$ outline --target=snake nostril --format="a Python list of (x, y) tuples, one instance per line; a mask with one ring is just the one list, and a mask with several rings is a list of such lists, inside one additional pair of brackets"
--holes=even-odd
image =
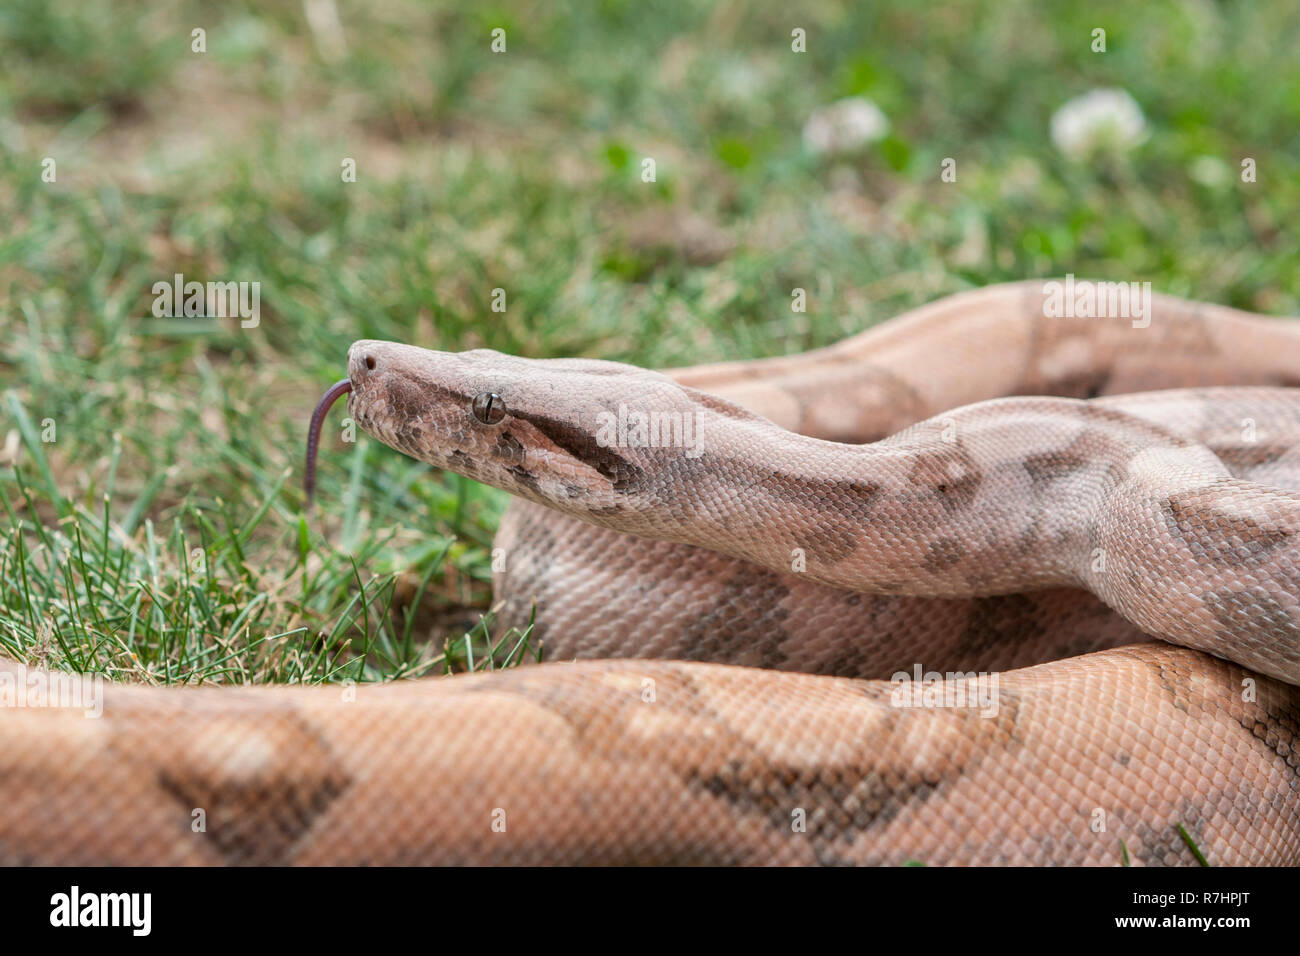
[(372, 355), (368, 354), (362, 359), (367, 370), (373, 371), (376, 366), (376, 361)]

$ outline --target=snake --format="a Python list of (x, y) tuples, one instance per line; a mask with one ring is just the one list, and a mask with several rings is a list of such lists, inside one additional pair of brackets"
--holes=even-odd
[[(321, 423), (337, 398), (366, 433), (403, 454), (511, 493), (494, 548), (494, 612), (503, 625), (533, 625), (543, 662), (484, 673), (344, 686), (142, 687), (0, 662), (0, 863), (63, 864), (1296, 865), (1300, 848), (1300, 322), (1156, 294), (1144, 323), (1116, 315), (1065, 318), (1044, 307), (1044, 282), (1022, 281), (953, 294), (823, 349), (777, 358), (656, 371), (594, 359), (539, 359), (363, 340), (349, 347), (346, 378), (329, 390), (311, 419), (306, 487), (312, 491)], [(21, 691), (56, 681), (62, 706), (16, 706)]]

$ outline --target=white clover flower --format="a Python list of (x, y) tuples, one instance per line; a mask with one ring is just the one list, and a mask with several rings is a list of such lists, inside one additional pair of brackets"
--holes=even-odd
[(715, 84), (723, 99), (732, 103), (746, 104), (763, 96), (766, 78), (761, 70), (750, 63), (743, 60), (732, 59), (723, 63), (716, 74)]
[(1050, 126), (1051, 139), (1061, 152), (1071, 158), (1084, 157), (1099, 149), (1125, 150), (1143, 141), (1147, 135), (1146, 121), (1139, 105), (1127, 91), (1118, 88), (1094, 90), (1066, 102), (1052, 116)]
[(1195, 158), (1189, 166), (1189, 175), (1195, 181), (1209, 188), (1216, 188), (1224, 186), (1230, 182), (1233, 174), (1229, 165), (1218, 156), (1202, 155)]
[(807, 149), (816, 154), (833, 154), (850, 152), (866, 144), (882, 139), (889, 131), (889, 120), (874, 102), (859, 96), (838, 101), (813, 113), (804, 126), (802, 136)]

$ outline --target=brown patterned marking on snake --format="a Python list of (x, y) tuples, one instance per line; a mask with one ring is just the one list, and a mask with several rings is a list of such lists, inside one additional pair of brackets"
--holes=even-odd
[(640, 696), (643, 688), (640, 684), (615, 687), (604, 685), (585, 692), (563, 684), (550, 684), (534, 681), (526, 670), (507, 672), (517, 679), (493, 690), (505, 689), (555, 714), (567, 724), (574, 734), (574, 744), (584, 755), (619, 762), (635, 752), (625, 750), (636, 736), (627, 732), (628, 723), (639, 708), (649, 707), (660, 708), (706, 721), (718, 728), (726, 727), (725, 719), (706, 703), (690, 676), (679, 671), (667, 670), (651, 665), (646, 668), (644, 678), (654, 680), (655, 703), (645, 703)]
[(833, 843), (851, 844), (857, 834), (888, 823), (906, 806), (925, 803), (945, 784), (960, 778), (960, 769), (840, 767), (813, 769), (801, 766), (745, 763), (735, 760), (720, 772), (704, 773), (693, 767), (683, 778), (690, 793), (704, 793), (726, 802), (739, 816), (758, 816), (777, 832), (790, 833), (795, 811), (803, 810), (806, 815), (806, 838), (812, 841), (818, 860), (834, 859)]
[(1065, 450), (1061, 450), (1026, 456), (1021, 464), (1030, 477), (1035, 485), (1071, 476), (1089, 467), (1089, 459), (1080, 454)]
[[(205, 810), (207, 833), (195, 834), (195, 840), (209, 840), (229, 864), (283, 865), (296, 844), (310, 830), (314, 821), (351, 785), (351, 779), (337, 763), (326, 739), (297, 714), (283, 709), (272, 716), (236, 714), (216, 715), (193, 744), (196, 751), (224, 742), (251, 741), (252, 758), (236, 747), (224, 755), (201, 752), (187, 763), (161, 765), (157, 771), (158, 787), (178, 802), (178, 820), (188, 829), (193, 809)], [(246, 760), (260, 761), (256, 766), (243, 768)], [(258, 753), (260, 748), (269, 745), (267, 753)]]
[(938, 450), (925, 449), (918, 452), (908, 474), (910, 486), (923, 496), (938, 499), (950, 515), (969, 508), (973, 503), (983, 482), (983, 474), (972, 456), (954, 442)]
[(630, 492), (644, 485), (646, 478), (645, 471), (611, 447), (602, 445), (597, 442), (593, 433), (552, 417), (530, 412), (517, 411), (513, 413), (515, 417), (527, 422), (556, 446), (567, 452), (575, 458), (589, 465), (612, 483), (613, 491)]
[(905, 378), (897, 374), (888, 368), (872, 364), (865, 369), (865, 379), (870, 385), (884, 388), (885, 395), (880, 404), (895, 413), (905, 409), (905, 415), (915, 421), (925, 417), (928, 404), (917, 389)]
[(491, 450), (493, 456), (522, 466), (525, 461), (525, 449), (521, 442), (513, 435), (508, 432), (503, 431), (499, 435), (495, 444)]
[(844, 399), (838, 397), (851, 388), (850, 398), (859, 399), (867, 393), (874, 393), (871, 401), (859, 400), (851, 423), (829, 425), (824, 422), (816, 422), (818, 404), (812, 400), (816, 397), (808, 387), (788, 388), (786, 393), (795, 396), (799, 406), (799, 431), (810, 427), (822, 438), (843, 443), (862, 444), (888, 437), (897, 427), (880, 427), (879, 420), (883, 411), (890, 423), (918, 421), (926, 416), (928, 404), (912, 384), (888, 368), (877, 365), (860, 365), (861, 358), (850, 354), (843, 354), (833, 357), (835, 364), (855, 365), (851, 382), (842, 383), (834, 379), (830, 389), (842, 406)]
[[(1006, 557), (1011, 560), (1022, 560), (1035, 555), (1042, 556), (1045, 564), (1046, 557), (1052, 553), (1055, 546), (1059, 553), (1067, 553), (1073, 543), (1072, 536), (1068, 531), (1057, 530), (1054, 537), (1044, 530), (1043, 526), (1050, 505), (1045, 503), (1037, 507), (1024, 529), (1017, 535), (1015, 543), (1007, 548)], [(998, 563), (967, 562), (960, 575), (972, 594), (989, 591), (998, 581), (1002, 580), (1004, 568)]]
[(1232, 469), (1235, 476), (1242, 470), (1247, 470), (1276, 462), (1296, 447), (1293, 443), (1245, 443), (1234, 446), (1216, 446), (1215, 451), (1217, 457)]
[(927, 571), (933, 573), (939, 573), (947, 570), (955, 566), (965, 558), (968, 550), (960, 539), (953, 537), (941, 537), (929, 543), (923, 563), (923, 568)]
[(1282, 794), (1275, 790), (1266, 801), (1262, 801), (1256, 793), (1247, 786), (1241, 786), (1235, 792), (1228, 794), (1231, 804), (1231, 810), (1235, 810), (1248, 825), (1254, 825), (1259, 818), (1266, 804), (1271, 809), (1281, 810), (1283, 803)]
[(686, 389), (694, 402), (728, 419), (739, 421), (753, 421), (759, 419), (754, 413), (730, 401), (713, 394), (692, 389)]
[[(762, 478), (761, 487), (779, 501), (790, 502), (814, 514), (822, 513), (822, 503), (831, 500), (842, 502), (843, 514), (827, 516), (802, 532), (796, 546), (804, 548), (809, 558), (823, 565), (834, 565), (853, 555), (858, 550), (859, 540), (856, 529), (861, 527), (869, 520), (870, 510), (882, 491), (878, 484), (864, 481), (812, 479), (795, 476), (779, 470), (774, 470)], [(843, 515), (850, 515), (850, 520), (844, 520)]]
[(468, 409), (469, 395), (425, 375), (414, 373), (387, 380), (387, 398), (392, 420), (417, 419), (434, 398), (454, 404), (463, 403)]
[(812, 476), (792, 474), (780, 469), (772, 469), (761, 476), (757, 484), (771, 494), (785, 500), (805, 500), (816, 503), (823, 503), (829, 500), (841, 501), (855, 518), (865, 518), (870, 508), (882, 492), (881, 486), (877, 483), (861, 480), (825, 479)]
[(1029, 395), (1048, 394), (1067, 398), (1086, 399), (1095, 398), (1105, 394), (1114, 374), (1110, 368), (1081, 371), (1032, 379), (1011, 393), (1018, 395)]
[(836, 522), (828, 520), (819, 522), (813, 527), (804, 531), (797, 545), (804, 548), (809, 559), (819, 565), (824, 566), (838, 564), (856, 553), (859, 544), (858, 537), (853, 531)]
[[(482, 463), (459, 449), (453, 449), (448, 456), (448, 467), (473, 479), (477, 480), (484, 476), (486, 469)], [(521, 466), (516, 465), (506, 469), (525, 487), (537, 489), (537, 479)], [(407, 453), (414, 454), (409, 448)]]
[(952, 654), (955, 660), (985, 660), (993, 650), (1034, 639), (1040, 635), (1044, 626), (1037, 600), (1034, 595), (1010, 594), (971, 600), (965, 628)]
[(782, 605), (791, 592), (779, 574), (740, 562), (734, 574), (719, 583), (720, 600), (685, 626), (681, 638), (684, 649), (681, 659), (705, 661), (730, 660), (744, 665), (770, 669), (780, 668), (788, 659), (781, 646), (786, 638), (783, 628), (791, 613)]
[[(836, 643), (836, 652), (817, 667), (817, 672), (831, 676), (856, 677), (870, 676), (879, 677), (877, 660), (874, 649), (865, 640), (843, 640)], [(865, 603), (862, 613), (871, 622), (870, 626), (873, 631), (879, 627), (878, 621), (882, 606), (886, 611), (894, 606), (897, 599), (881, 595), (854, 595), (846, 603), (857, 608)]]
[[(1100, 483), (1093, 491), (1103, 496), (1111, 493), (1130, 477), (1128, 466), (1133, 451), (1121, 441), (1111, 436), (1104, 429), (1085, 428), (1067, 445), (1051, 452), (1027, 456), (1022, 463), (1031, 480), (1033, 493), (1048, 499), (1057, 493), (1051, 482), (1070, 479), (1101, 464)], [(1033, 533), (1037, 536), (1040, 511), (1034, 522)], [(1090, 408), (1084, 415), (1092, 414)], [(1043, 542), (1035, 546), (1041, 548)]]
[(1245, 709), (1237, 716), (1241, 726), (1257, 740), (1284, 762), (1295, 775), (1290, 781), (1290, 790), (1300, 791), (1300, 708), (1291, 700), (1280, 696), (1265, 703), (1261, 701), (1245, 704)]
[(540, 483), (537, 475), (520, 465), (514, 465), (507, 469), (508, 473), (514, 477), (519, 483), (524, 488), (535, 493), (540, 493)]
[(1192, 704), (1193, 690), (1190, 674), (1180, 666), (1172, 666), (1161, 660), (1146, 661), (1146, 664), (1156, 676), (1159, 684), (1175, 708), (1185, 713), (1189, 713)]
[(394, 426), (393, 432), (394, 443), (402, 450), (413, 457), (418, 457), (422, 448), (426, 446), (433, 434), (432, 430), (417, 422), (407, 422)]
[(1280, 548), (1285, 547), (1293, 535), (1285, 528), (1267, 527), (1246, 516), (1225, 512), (1218, 503), (1220, 488), (1210, 486), (1171, 494), (1162, 504), (1167, 526), (1187, 544), (1194, 557), (1232, 566), (1254, 567), (1267, 560)]
[[(801, 837), (812, 841), (815, 859), (826, 864), (847, 859), (844, 854), (860, 835), (881, 831), (905, 809), (916, 809), (963, 779), (987, 756), (1020, 746), (1015, 731), (1020, 705), (1018, 694), (999, 688), (998, 715), (986, 718), (973, 709), (942, 710), (943, 733), (955, 740), (977, 740), (974, 745), (962, 748), (959, 755), (924, 764), (912, 759), (887, 762), (868, 759), (862, 763), (814, 766), (769, 760), (761, 762), (731, 761), (722, 769), (706, 773), (692, 767), (682, 778), (691, 793), (706, 793), (727, 803), (737, 814), (761, 818), (777, 833), (790, 834), (794, 810), (803, 809), (807, 830)], [(906, 711), (890, 707), (888, 685), (872, 685), (865, 695), (881, 705), (878, 722), (872, 727), (872, 736), (883, 741), (895, 736)]]
[(446, 439), (458, 440), (456, 436), (439, 436), (422, 422), (423, 413), (433, 401), (468, 407), (468, 396), (425, 375), (416, 372), (411, 374), (386, 378), (383, 394), (386, 406), (382, 414), (383, 421), (377, 421), (369, 415), (369, 403), (361, 400), (360, 392), (355, 387), (348, 397), (348, 411), (363, 429), (378, 431), (381, 437), (387, 430), (401, 450), (419, 459), (425, 450)]
[(1205, 824), (1205, 817), (1201, 809), (1189, 800), (1182, 800), (1178, 819), (1161, 826), (1155, 826), (1146, 822), (1134, 824), (1131, 829), (1137, 839), (1137, 846), (1128, 846), (1132, 858), (1146, 866), (1155, 867), (1168, 867), (1194, 865), (1197, 860), (1177, 828), (1180, 822), (1203, 853), (1213, 854), (1213, 846), (1205, 839), (1202, 829)]

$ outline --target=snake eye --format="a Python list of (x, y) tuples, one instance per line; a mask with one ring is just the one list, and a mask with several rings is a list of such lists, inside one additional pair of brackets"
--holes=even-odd
[(487, 425), (497, 424), (505, 418), (507, 410), (504, 401), (497, 393), (481, 393), (473, 399), (471, 409), (474, 416), (480, 423)]

